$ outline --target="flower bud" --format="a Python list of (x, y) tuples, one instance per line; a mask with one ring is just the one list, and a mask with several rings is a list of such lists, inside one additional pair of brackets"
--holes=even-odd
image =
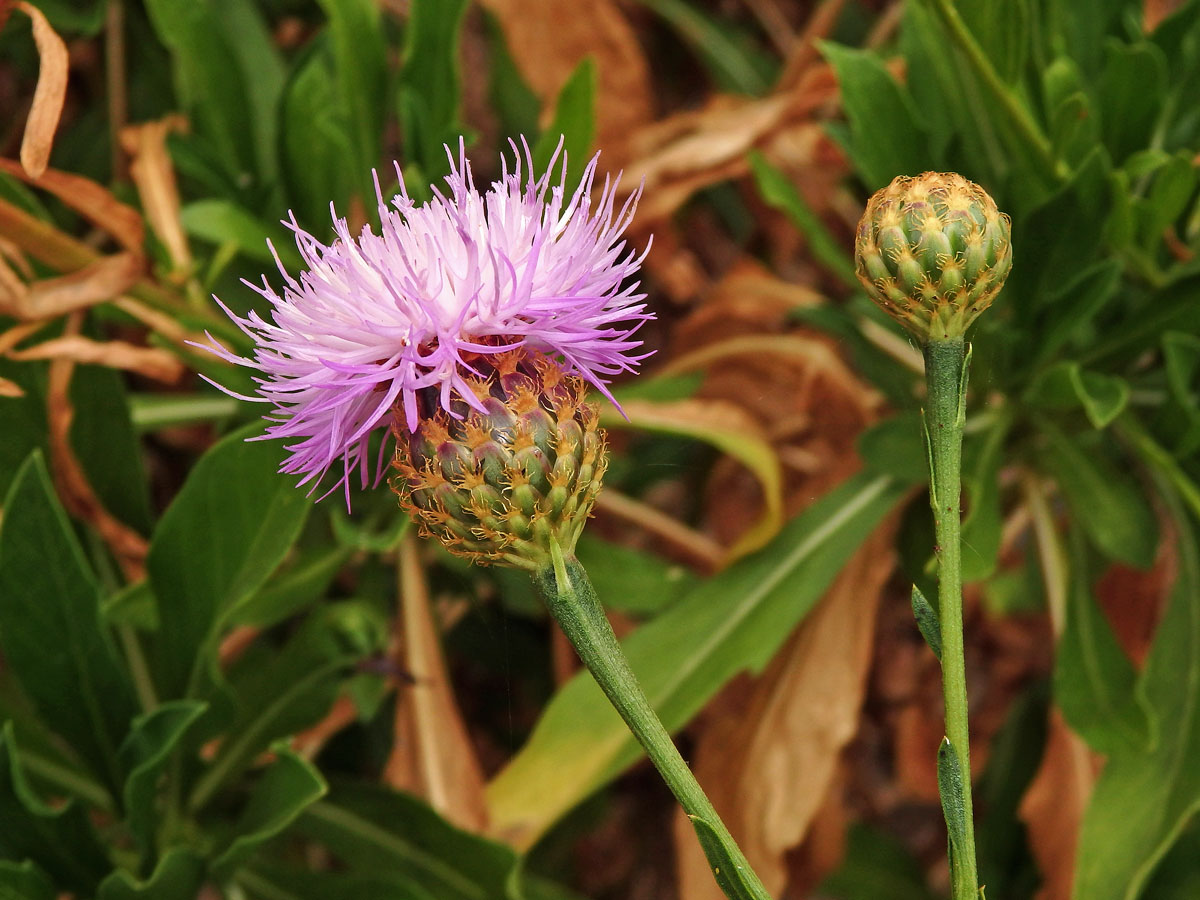
[(957, 174), (928, 172), (916, 177), (899, 177), (871, 197), (858, 227), (856, 243), (856, 273), (872, 299), (923, 343), (962, 337), (975, 318), (988, 307), (1004, 283), (1012, 264), (1010, 221), (982, 188)]
[(529, 351), (517, 350), (494, 355), (477, 355), (467, 363), (478, 375), (466, 380), (483, 410), (459, 402), (448, 411), (439, 404), (436, 394), (426, 397), (417, 434), (408, 432), (399, 413), (393, 428), (397, 440), (392, 487), (424, 536), (438, 539), (450, 552), (480, 564), (504, 564), (538, 571), (549, 562), (552, 540), (570, 555), (591, 509), (607, 464), (604, 434), (598, 425), (598, 410), (586, 401), (585, 381), (567, 374), (551, 359)]

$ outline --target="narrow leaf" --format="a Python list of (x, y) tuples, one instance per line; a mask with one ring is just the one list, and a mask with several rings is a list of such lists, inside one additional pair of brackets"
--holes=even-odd
[(1179, 568), (1176, 583), (1137, 688), (1159, 723), (1158, 739), (1150, 750), (1122, 749), (1111, 757), (1098, 780), (1081, 829), (1073, 897), (1077, 900), (1136, 900), (1156, 866), (1200, 808), (1200, 576), (1200, 562), (1193, 523), (1172, 499), (1170, 503), (1178, 535)]
[(74, 801), (54, 809), (35, 795), (28, 784), (16, 751), (13, 728), (9, 721), (0, 733), (0, 857), (15, 860), (30, 860), (52, 876), (58, 886), (90, 895), (102, 874), (110, 869), (111, 865), (92, 828), (86, 811)]
[(33, 453), (18, 472), (5, 501), (0, 540), (0, 642), (8, 669), (14, 674), (49, 727), (63, 737), (113, 790), (120, 784), (116, 752), (136, 708), (132, 686), (101, 620), (98, 588), (70, 524), (55, 495), (40, 452)]
[(103, 881), (97, 894), (97, 900), (194, 900), (200, 893), (205, 878), (205, 865), (203, 860), (190, 849), (182, 847), (174, 847), (165, 854), (149, 878), (142, 880), (123, 870), (115, 871)]
[(911, 605), (919, 630), (940, 663), (941, 657), (941, 645), (940, 620), (937, 611), (928, 601), (921, 590), (914, 583), (911, 594)]
[(153, 849), (155, 830), (155, 795), (158, 779), (183, 735), (206, 709), (206, 704), (195, 701), (172, 701), (163, 704), (153, 711), (135, 719), (131, 730), (120, 750), (121, 766), (129, 773), (124, 787), (123, 798), (127, 825), (140, 851), (145, 855)]
[(742, 868), (734, 862), (734, 855), (717, 830), (706, 820), (697, 816), (689, 816), (713, 873), (715, 880), (729, 900), (771, 900), (753, 877), (747, 878)]
[(284, 746), (275, 749), (277, 759), (266, 771), (253, 790), (246, 808), (235, 827), (235, 838), (213, 863), (213, 871), (228, 872), (249, 856), (261, 845), (283, 832), (312, 804), (326, 794), (328, 787), (320, 774), (311, 764)]
[(277, 442), (248, 442), (244, 439), (261, 431), (256, 423), (226, 437), (202, 457), (162, 519), (152, 541), (147, 563), (150, 580), (159, 603), (161, 627), (155, 645), (160, 694), (167, 697), (181, 697), (204, 661), (197, 658), (203, 645), (212, 639), (219, 624), (265, 581), (295, 541), (310, 507), (308, 499), (285, 478), (275, 473), (284, 452)]

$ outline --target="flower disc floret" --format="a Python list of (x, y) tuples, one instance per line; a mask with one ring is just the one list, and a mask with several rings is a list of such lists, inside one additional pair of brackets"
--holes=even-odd
[(417, 396), (436, 395), (441, 409), (451, 412), (463, 403), (481, 413), (485, 408), (473, 389), (480, 375), (469, 360), (522, 347), (555, 359), (566, 373), (581, 378), (612, 400), (606, 384), (619, 372), (633, 371), (646, 355), (634, 333), (650, 318), (637, 276), (643, 258), (622, 239), (640, 196), (640, 188), (617, 205), (618, 180), (606, 177), (594, 199), (598, 155), (589, 162), (574, 193), (566, 192), (566, 158), (556, 153), (545, 173), (536, 176), (528, 146), (512, 144), (513, 160), (503, 159), (501, 176), (483, 193), (478, 192), (461, 141), (457, 158), (446, 148), (452, 170), (430, 201), (418, 205), (406, 192), (398, 165), (399, 192), (387, 203), (376, 181), (380, 231), (366, 226), (354, 237), (346, 220), (333, 214), (334, 239), (327, 245), (289, 219), (305, 269), (293, 278), (272, 249), (283, 283), (282, 291), (245, 282), (271, 304), (270, 314), (240, 316), (220, 305), (255, 344), (251, 358), (240, 357), (212, 341), (208, 349), (231, 362), (259, 371), (257, 395), (243, 398), (273, 405), (264, 438), (284, 438), (289, 453), (280, 469), (315, 487), (340, 460), (336, 489), (358, 469), (363, 485), (380, 478), (387, 457), (383, 447), (373, 466), (367, 455), (370, 435), (397, 420), (409, 433), (418, 434), (423, 414)]

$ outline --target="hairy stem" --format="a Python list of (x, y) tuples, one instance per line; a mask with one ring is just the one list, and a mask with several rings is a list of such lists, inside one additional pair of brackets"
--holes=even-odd
[[(640, 687), (615, 636), (584, 568), (574, 557), (564, 557), (555, 544), (553, 563), (533, 575), (534, 586), (583, 662), (644, 749), (687, 814), (693, 820), (718, 882), (729, 897), (750, 900), (771, 900), (686, 763)], [(711, 840), (719, 844), (719, 852), (714, 856)], [(722, 871), (722, 860), (735, 871)]]
[(978, 894), (973, 825), (968, 730), (968, 710), (964, 650), (961, 567), (961, 448), (965, 415), (963, 401), (966, 378), (966, 345), (961, 338), (928, 342), (925, 347), (927, 390), (926, 426), (931, 464), (930, 500), (933, 509), (937, 547), (939, 601), (946, 736), (952, 743), (960, 770), (963, 793), (964, 852), (954, 859), (954, 900), (977, 900)]

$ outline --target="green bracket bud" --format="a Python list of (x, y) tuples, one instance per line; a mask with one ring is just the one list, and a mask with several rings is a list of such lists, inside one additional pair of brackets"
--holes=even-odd
[(872, 299), (923, 343), (962, 337), (975, 318), (985, 310), (1000, 290), (1012, 265), (1010, 221), (982, 188), (957, 174), (928, 172), (916, 177), (899, 177), (871, 197), (856, 234), (856, 274)]

